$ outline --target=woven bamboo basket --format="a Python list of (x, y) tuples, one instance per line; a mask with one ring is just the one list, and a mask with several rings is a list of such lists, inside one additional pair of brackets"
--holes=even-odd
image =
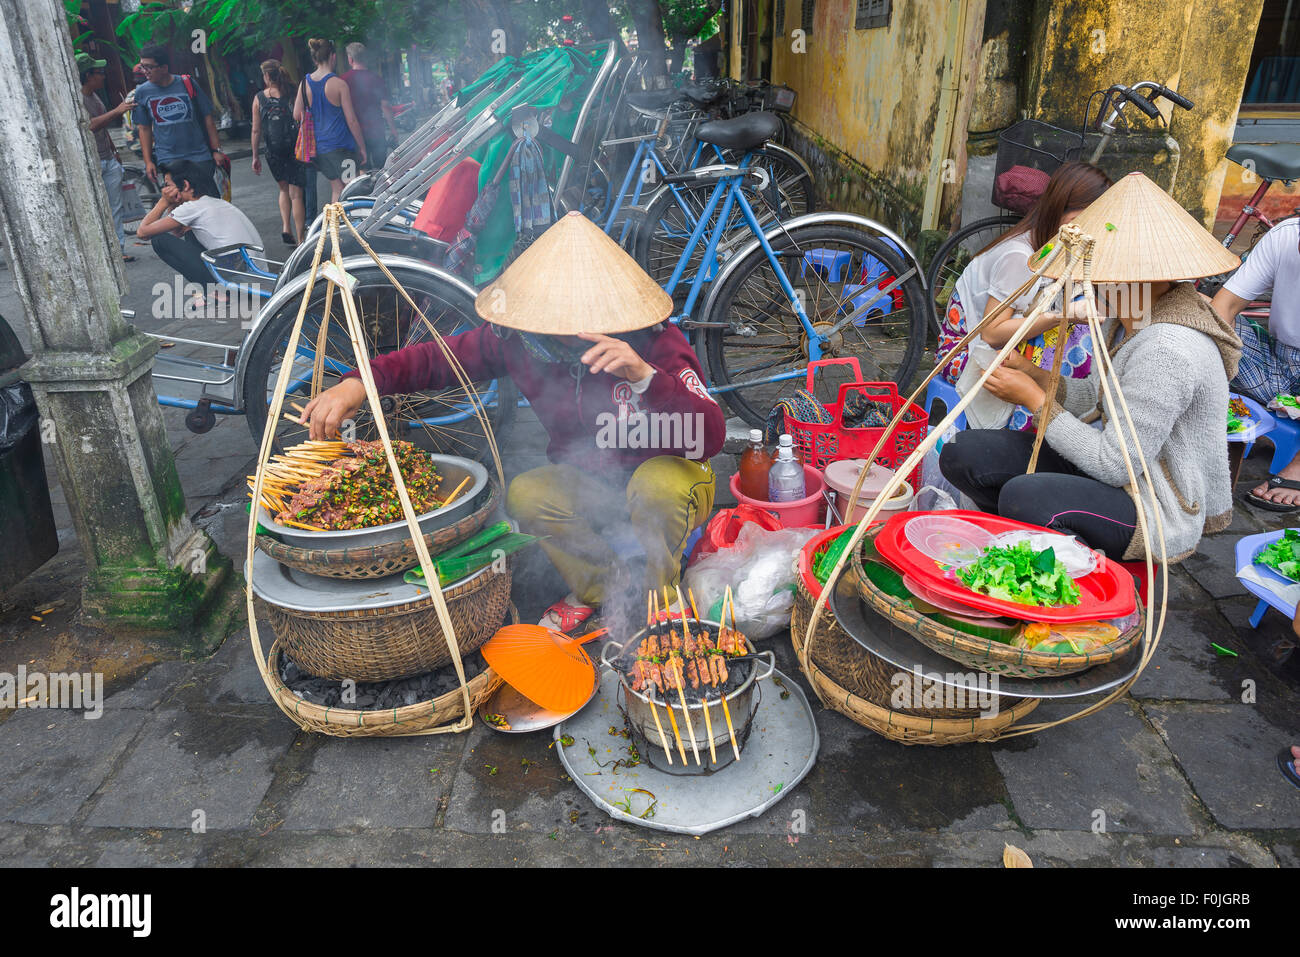
[[(378, 545), (339, 549), (306, 549), (286, 544), (269, 535), (259, 534), (255, 539), (257, 547), (284, 565), (309, 574), (340, 579), (360, 580), (380, 578), (404, 572), (416, 566), (420, 562), (413, 542), (410, 538)], [(494, 482), (489, 482), (487, 492), (477, 510), (450, 525), (423, 535), (426, 546), (435, 553), (460, 543), (482, 529), (500, 502), (500, 491)]]
[[(814, 658), (810, 666), (802, 669), (823, 703), (856, 723), (889, 739), (905, 745), (941, 746), (966, 743), (995, 741), (1038, 706), (1041, 699), (1018, 699), (1009, 707), (990, 717), (943, 718), (904, 713), (884, 707), (841, 686), (819, 667)], [(792, 616), (792, 641), (796, 655), (802, 664), (803, 638), (807, 624), (807, 612), (803, 612), (802, 629)]]
[[(277, 640), (271, 648), (268, 661), (272, 687), (272, 694), (281, 710), (305, 730), (339, 737), (402, 736), (419, 734), (464, 716), (464, 698), (459, 687), (432, 700), (401, 708), (370, 711), (330, 708), (306, 702), (294, 695), (280, 678), (280, 644)], [(472, 713), (501, 686), (504, 680), (489, 667), (468, 681)]]
[[(938, 653), (964, 666), (992, 674), (1022, 678), (1056, 677), (1077, 673), (1094, 666), (1112, 661), (1136, 649), (1140, 644), (1145, 628), (1145, 610), (1139, 597), (1137, 621), (1106, 646), (1093, 652), (1078, 654), (1039, 653), (952, 628), (918, 612), (907, 603), (881, 590), (861, 571), (862, 544), (844, 571), (861, 598), (884, 618), (887, 623), (898, 628)], [(867, 530), (865, 539), (874, 537), (875, 531)]]
[[(842, 628), (828, 605), (819, 620), (812, 647), (811, 660), (833, 683), (885, 710), (896, 710), (901, 714), (930, 718), (972, 718), (981, 714), (978, 708), (892, 709), (892, 702), (896, 667), (868, 651)], [(820, 587), (812, 573), (812, 562), (815, 556), (848, 526), (843, 526), (820, 534), (809, 541), (799, 552), (796, 580), (797, 587), (791, 620), (792, 637), (801, 638), (805, 633)], [(922, 678), (921, 693), (927, 692), (934, 683)]]
[[(433, 602), (427, 598), (384, 608), (331, 612), (307, 612), (266, 603), (273, 631), (289, 656), (309, 674), (332, 680), (381, 681), (407, 677), (438, 669), (452, 660)], [(490, 566), (462, 583), (443, 592), (462, 658), (478, 650), (496, 631), (509, 606), (513, 563), (507, 559), (505, 572), (495, 572)]]

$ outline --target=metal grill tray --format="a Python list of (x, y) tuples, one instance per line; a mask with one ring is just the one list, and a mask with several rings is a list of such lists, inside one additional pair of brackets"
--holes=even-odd
[[(244, 570), (246, 580), (250, 581), (255, 595), (267, 602), (285, 609), (316, 613), (356, 611), (362, 609), (391, 607), (430, 597), (426, 587), (405, 583), (404, 572), (376, 579), (352, 580), (312, 575), (282, 564), (259, 549), (254, 554), (251, 577), (246, 564)], [(493, 574), (489, 565), (450, 585), (444, 591), (457, 587), (482, 574)]]
[[(920, 667), (927, 677), (941, 684), (954, 687), (964, 686), (956, 677), (970, 673), (965, 666), (934, 651), (896, 627), (890, 627), (881, 616), (862, 601), (852, 583), (842, 576), (827, 603), (843, 630), (869, 652), (904, 671)], [(998, 675), (996, 693), (1007, 697), (1052, 699), (1074, 697), (1105, 692), (1123, 683), (1137, 673), (1145, 646), (1145, 636), (1142, 645), (1120, 658), (1077, 673), (1060, 677), (1028, 679)]]
[[(276, 522), (265, 506), (259, 506), (258, 517), (260, 524), (287, 544), (305, 549), (341, 549), (380, 545), (401, 540), (409, 540), (411, 535), (405, 520), (372, 527), (345, 530), (313, 531), (293, 528)], [(469, 485), (451, 505), (435, 509), (416, 517), (423, 535), (451, 524), (471, 513), (478, 496), (487, 487), (488, 471), (482, 464), (471, 459), (455, 456), (430, 454), (430, 458), (443, 478), (443, 487), (448, 494), (457, 487), (466, 476), (472, 477)]]
[[(770, 682), (766, 687), (740, 761), (731, 763), (709, 776), (671, 775), (643, 763), (616, 773), (607, 765), (626, 755), (625, 738), (609, 735), (609, 728), (624, 723), (615, 699), (620, 679), (613, 670), (604, 671), (598, 695), (577, 715), (555, 728), (553, 737), (567, 772), (581, 790), (614, 819), (658, 830), (699, 836), (763, 813), (787, 795), (811, 770), (819, 750), (819, 737), (814, 715), (801, 689), (788, 677), (774, 670), (791, 696), (784, 700)], [(641, 787), (659, 799), (654, 818), (644, 820), (613, 805), (630, 798), (637, 812), (643, 811), (648, 799), (624, 790)], [(558, 743), (565, 733), (575, 738), (568, 749)], [(594, 756), (588, 753), (589, 745), (597, 750)]]

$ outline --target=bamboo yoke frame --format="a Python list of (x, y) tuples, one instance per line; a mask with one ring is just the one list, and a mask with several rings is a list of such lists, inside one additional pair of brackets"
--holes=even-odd
[[(864, 535), (884, 505), (971, 402), (1059, 292), (1064, 292), (1062, 313), (1049, 384), (1027, 472), (1034, 472), (1046, 428), (1059, 393), (1061, 364), (1070, 321), (1068, 314), (1073, 303), (1076, 266), (1082, 270), (1083, 314), (1092, 335), (1097, 372), (1106, 409), (1122, 413), (1112, 421), (1120, 435), (1119, 445), (1136, 509), (1138, 528), (1142, 532), (1150, 600), (1155, 595), (1154, 560), (1148, 514), (1153, 515), (1161, 567), (1159, 617), (1147, 615), (1141, 661), (1136, 674), (1098, 701), (1070, 715), (1054, 721), (1013, 726), (996, 737), (1011, 737), (1047, 729), (1100, 711), (1125, 694), (1151, 661), (1163, 632), (1167, 609), (1168, 569), (1164, 529), (1153, 482), (1145, 466), (1146, 458), (1106, 347), (1092, 279), (1092, 253), (1096, 240), (1071, 223), (1060, 228), (1054, 240), (1035, 254), (1033, 275), (977, 324), (955, 345), (954, 352), (964, 349), (998, 313), (1028, 292), (1063, 253), (1066, 261), (1059, 277), (1039, 293), (1025, 318), (972, 389), (965, 394), (937, 426), (932, 423), (924, 441), (905, 460), (853, 530), (849, 545), (841, 554), (820, 593), (808, 623), (799, 660), (804, 673), (809, 674), (818, 621), (848, 561), (854, 556)], [(941, 363), (929, 374), (896, 413), (866, 460), (873, 463), (907, 410), (920, 397), (942, 367)], [(856, 505), (867, 470), (862, 469), (843, 514), (850, 514)], [(1146, 488), (1141, 489), (1130, 451), (1130, 443), (1141, 465)], [(814, 683), (816, 694), (827, 704)]]
[[(262, 501), (264, 475), (273, 445), (276, 427), (281, 418), (294, 357), (302, 335), (302, 326), (317, 279), (323, 276), (327, 284), (324, 318), (316, 339), (311, 392), (312, 399), (320, 393), (324, 374), (324, 354), (336, 291), (366, 397), (420, 564), (460, 685), (465, 712), (456, 722), (416, 731), (390, 732), (390, 736), (418, 735), (467, 732), (473, 725), (471, 699), (455, 632), (441, 587), (432, 587), (439, 580), (397, 463), (371, 369), (360, 318), (344, 266), (338, 228), (341, 221), (427, 328), (467, 395), (486, 435), (500, 485), (504, 489), (504, 473), (495, 436), (481, 399), (462, 366), (432, 323), (348, 219), (341, 203), (325, 206), (325, 221), (319, 235), (304, 292), (275, 385), (271, 406), (260, 446), (252, 498), (254, 505)], [(264, 655), (257, 626), (252, 582), (258, 507), (251, 507), (246, 548), (246, 606), (251, 638), (260, 674), (273, 699), (292, 720), (295, 716), (281, 703), (273, 685), (268, 656)], [(325, 265), (321, 264), (327, 236), (332, 247)]]

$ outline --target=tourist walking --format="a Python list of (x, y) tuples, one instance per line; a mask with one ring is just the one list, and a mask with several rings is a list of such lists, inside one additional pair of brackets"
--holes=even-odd
[(218, 163), (228, 170), (229, 161), (221, 151), (212, 102), (197, 83), (187, 76), (173, 76), (170, 71), (170, 53), (164, 45), (148, 45), (143, 48), (140, 62), (149, 80), (137, 88), (132, 116), (139, 138), (148, 177), (156, 183), (159, 165), (183, 161), (193, 162), (209, 176), (215, 176)]
[(282, 240), (286, 245), (295, 246), (303, 240), (305, 221), (304, 193), (305, 169), (294, 155), (299, 124), (294, 120), (293, 81), (278, 60), (270, 59), (261, 64), (264, 87), (254, 98), (252, 112), (252, 171), (261, 175), (262, 165), (260, 146), (264, 137), (267, 165), (279, 188), (278, 200), (282, 226)]
[(355, 41), (345, 48), (350, 68), (342, 77), (350, 89), (354, 110), (361, 127), (366, 149), (366, 169), (382, 169), (388, 154), (389, 135), (397, 140), (397, 132), (385, 84), (379, 75), (368, 69), (366, 47)]
[(315, 143), (310, 163), (330, 181), (332, 193), (331, 202), (337, 202), (345, 182), (355, 176), (366, 162), (364, 138), (354, 110), (348, 85), (334, 73), (336, 50), (331, 40), (314, 38), (308, 43), (317, 69), (300, 84), (293, 117), (301, 124), (305, 115), (310, 115)]

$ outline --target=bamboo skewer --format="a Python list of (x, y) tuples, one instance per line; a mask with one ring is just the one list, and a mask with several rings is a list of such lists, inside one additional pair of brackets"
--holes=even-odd
[[(665, 707), (670, 719), (670, 723), (674, 733), (675, 741), (684, 767), (687, 763), (687, 759), (682, 738), (680, 732), (678, 724), (673, 710), (667, 699), (667, 695), (665, 692)], [(659, 619), (658, 594), (652, 592), (654, 605), (654, 614), (656, 623)]]
[[(692, 721), (684, 694), (684, 669), (681, 665), (682, 657), (673, 657), (670, 653), (669, 661), (673, 666), (672, 670), (677, 679), (677, 688), (684, 715), (685, 721), (691, 741), (692, 748), (697, 765), (701, 765), (697, 741), (694, 733)], [(664, 606), (667, 613), (671, 631), (671, 618), (670, 603), (666, 586), (663, 587)], [(683, 607), (682, 612), (682, 621), (684, 632), (689, 635), (685, 625), (685, 616)]]
[[(722, 700), (723, 711), (728, 729), (730, 740), (736, 760), (740, 761), (740, 752), (728, 703), (724, 694)], [(730, 605), (732, 616), (732, 630), (735, 631), (735, 621), (734, 600), (730, 586), (728, 585), (724, 594), (723, 606), (720, 616), (720, 627), (726, 627), (727, 613), (728, 606)]]
[[(650, 707), (663, 749), (666, 753), (669, 765), (672, 766), (672, 752), (667, 742), (665, 734), (654, 700), (654, 694), (653, 689), (647, 696)], [(651, 626), (653, 622), (651, 607), (651, 592), (647, 597), (647, 628)]]
[(443, 507), (445, 507), (452, 502), (470, 481), (472, 477), (471, 475), (467, 475), (457, 487), (442, 503)]
[[(715, 767), (717, 763), (716, 750), (714, 740), (714, 732), (712, 726), (710, 710), (706, 694), (704, 698), (704, 712), (711, 762)], [(693, 590), (689, 589), (687, 593), (693, 617), (697, 618), (697, 622), (701, 621), (693, 594)], [(725, 696), (721, 685), (719, 685), (719, 697), (725, 702)]]

